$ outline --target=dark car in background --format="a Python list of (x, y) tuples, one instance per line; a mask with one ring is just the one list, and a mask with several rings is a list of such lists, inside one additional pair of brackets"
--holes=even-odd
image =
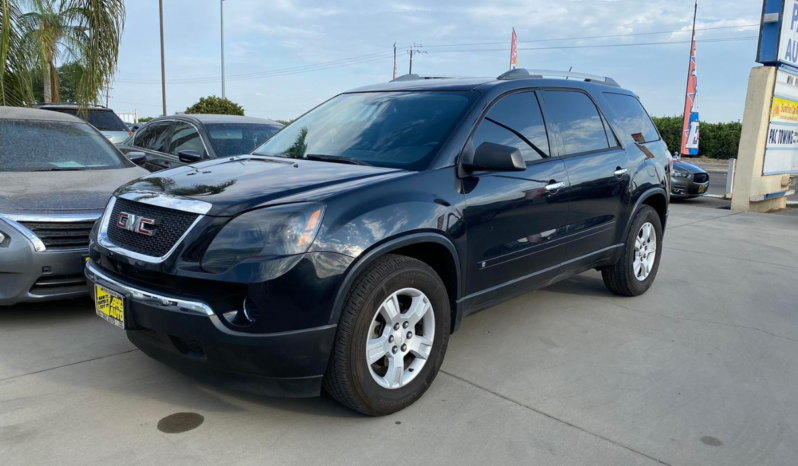
[(413, 76), (340, 94), (305, 114), (248, 155), (206, 161), (150, 175), (117, 190), (92, 238), (86, 271), (100, 316), (125, 330), (130, 341), (148, 355), (183, 372), (242, 389), (283, 396), (315, 396), (323, 388), (340, 402), (367, 415), (383, 415), (398, 411), (418, 400), (433, 382), (444, 359), (450, 334), (458, 329), (463, 318), (520, 295), (592, 269), (600, 269), (607, 289), (621, 296), (639, 296), (651, 288), (657, 274), (668, 210), (669, 153), (638, 97), (609, 78), (565, 72), (514, 70), (494, 79), (423, 79)]
[(684, 199), (693, 198), (706, 195), (708, 191), (710, 176), (706, 171), (697, 165), (686, 162), (682, 159), (674, 160), (673, 169), (671, 176), (671, 197), (679, 199)]
[(143, 166), (151, 172), (177, 167), (189, 163), (249, 153), (281, 129), (283, 125), (275, 121), (243, 116), (195, 114), (183, 114), (173, 116), (157, 118), (140, 127), (132, 137), (118, 146), (123, 153), (132, 152), (144, 152), (146, 156)]
[(0, 107), (0, 305), (11, 305), (19, 302), (48, 300), (81, 296), (87, 293), (83, 267), (88, 253), (89, 233), (115, 189), (147, 172), (126, 159), (108, 140), (89, 124), (73, 116), (41, 110)]
[(89, 106), (81, 110), (77, 104), (71, 103), (52, 103), (50, 104), (36, 104), (34, 108), (62, 113), (78, 117), (86, 121), (96, 128), (113, 143), (121, 143), (131, 136), (132, 132), (117, 114), (112, 110), (108, 108), (95, 105)]

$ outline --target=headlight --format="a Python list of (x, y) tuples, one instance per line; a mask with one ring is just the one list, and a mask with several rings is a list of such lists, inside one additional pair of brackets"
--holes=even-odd
[(689, 178), (691, 175), (691, 173), (684, 171), (674, 171), (673, 173), (673, 177), (678, 178)]
[(216, 236), (202, 258), (201, 265), (204, 270), (214, 273), (221, 273), (248, 259), (255, 258), (300, 254), (306, 252), (314, 241), (320, 227), (325, 206), (317, 203), (301, 203), (282, 206), (264, 208), (242, 214), (228, 222)]

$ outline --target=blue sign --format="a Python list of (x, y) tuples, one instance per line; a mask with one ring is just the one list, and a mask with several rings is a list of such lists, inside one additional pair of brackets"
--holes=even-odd
[(757, 62), (770, 66), (784, 66), (798, 68), (798, 0), (764, 0), (759, 45), (757, 56)]

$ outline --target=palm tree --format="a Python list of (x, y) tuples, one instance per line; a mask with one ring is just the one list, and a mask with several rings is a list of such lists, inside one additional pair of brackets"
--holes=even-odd
[[(119, 45), (124, 25), (125, 9), (123, 0), (0, 0), (3, 6), (17, 12), (3, 28), (0, 35), (0, 53), (7, 47), (29, 52), (35, 57), (35, 64), (28, 63), (28, 70), (35, 67), (42, 76), (45, 102), (58, 101), (58, 76), (56, 66), (58, 62), (76, 63), (84, 70), (77, 82), (75, 96), (78, 103), (84, 105), (94, 102), (104, 87), (111, 80), (117, 65)], [(15, 28), (22, 34), (16, 44), (5, 38), (6, 32)], [(19, 14), (19, 2), (29, 9), (27, 13)], [(8, 60), (0, 63), (8, 69)]]
[(0, 0), (0, 104), (7, 106), (19, 106), (32, 101), (31, 77), (29, 73), (32, 66), (29, 53), (27, 53), (23, 45), (23, 37), (24, 33), (19, 26), (19, 21), (21, 13), (15, 0)]

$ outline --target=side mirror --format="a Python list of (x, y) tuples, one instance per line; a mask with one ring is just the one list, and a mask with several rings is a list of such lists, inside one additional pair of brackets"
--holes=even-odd
[(488, 142), (484, 142), (475, 151), (472, 162), (464, 163), (465, 168), (470, 171), (525, 171), (527, 168), (526, 164), (520, 151), (514, 147)]
[(129, 159), (127, 160), (129, 160), (135, 164), (140, 166), (141, 165), (145, 162), (146, 158), (146, 154), (143, 152), (129, 152), (124, 155)]
[(188, 164), (198, 162), (202, 160), (202, 155), (196, 151), (192, 150), (186, 150), (178, 152), (178, 157), (180, 162)]

